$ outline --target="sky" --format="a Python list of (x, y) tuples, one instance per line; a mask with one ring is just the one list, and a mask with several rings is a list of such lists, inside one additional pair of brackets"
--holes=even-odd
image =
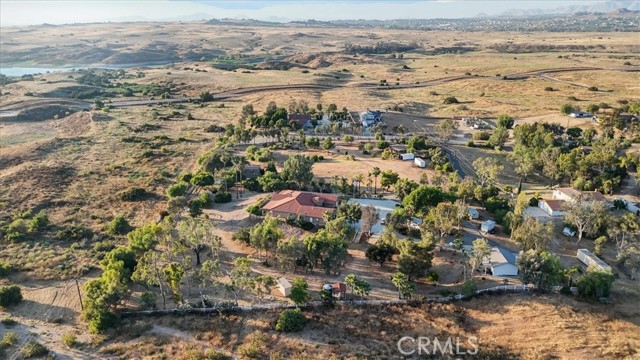
[(0, 26), (4, 26), (97, 22), (189, 20), (196, 20), (216, 18), (247, 18), (274, 21), (306, 20), (369, 19), (450, 18), (471, 17), (481, 13), (493, 15), (512, 9), (551, 9), (574, 5), (595, 4), (598, 0), (524, 0), (520, 1), (442, 0), (369, 0), (338, 1), (332, 0), (280, 0), (248, 1), (180, 0), (66, 0), (0, 0)]

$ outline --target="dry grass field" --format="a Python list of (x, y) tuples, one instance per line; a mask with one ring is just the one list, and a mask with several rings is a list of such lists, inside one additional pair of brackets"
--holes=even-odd
[[(604, 309), (600, 306), (582, 303), (558, 296), (507, 295), (498, 297), (489, 296), (455, 304), (358, 308), (316, 309), (305, 313), (310, 322), (303, 332), (292, 335), (278, 333), (272, 330), (277, 317), (275, 312), (205, 317), (188, 316), (133, 321), (123, 328), (125, 335), (120, 335), (100, 345), (100, 351), (104, 356), (112, 355), (119, 359), (150, 359), (154, 358), (191, 359), (209, 349), (236, 356), (241, 359), (259, 358), (270, 359), (397, 359), (404, 358), (397, 349), (397, 341), (404, 336), (445, 338), (449, 336), (461, 338), (461, 351), (465, 351), (464, 343), (469, 336), (477, 336), (479, 348), (477, 356), (434, 356), (440, 359), (466, 358), (499, 359), (633, 359), (640, 344), (638, 314), (637, 310)], [(411, 344), (406, 342), (404, 349), (411, 350)], [(416, 355), (407, 358), (430, 358)]]
[[(128, 23), (3, 28), (0, 51), (4, 67), (65, 67), (141, 65), (125, 68), (128, 82), (139, 85), (173, 85), (171, 98), (196, 97), (203, 91), (217, 92), (270, 85), (323, 84), (327, 89), (274, 89), (201, 104), (155, 105), (74, 112), (74, 105), (90, 106), (94, 99), (76, 100), (68, 88), (77, 85), (78, 72), (49, 72), (0, 86), (0, 110), (30, 109), (32, 117), (18, 120), (0, 117), (0, 220), (7, 220), (23, 212), (45, 210), (53, 226), (38, 239), (0, 246), (0, 259), (19, 270), (0, 282), (21, 284), (26, 301), (10, 312), (19, 322), (14, 329), (22, 340), (31, 332), (64, 359), (106, 358), (131, 359), (196, 359), (206, 349), (220, 350), (240, 358), (275, 359), (343, 358), (347, 359), (400, 358), (395, 342), (403, 336), (477, 336), (485, 359), (632, 359), (640, 350), (640, 315), (637, 308), (639, 285), (623, 276), (613, 285), (617, 289), (611, 305), (589, 304), (562, 296), (508, 296), (484, 297), (456, 304), (325, 310), (317, 309), (307, 313), (310, 323), (302, 333), (286, 336), (272, 330), (278, 314), (270, 312), (208, 317), (183, 316), (132, 321), (106, 338), (90, 337), (79, 318), (80, 306), (71, 280), (82, 273), (81, 283), (97, 275), (97, 265), (106, 243), (125, 242), (105, 234), (106, 225), (116, 216), (124, 215), (134, 227), (155, 221), (167, 205), (166, 189), (180, 173), (197, 170), (196, 158), (213, 146), (218, 134), (204, 131), (211, 125), (236, 124), (246, 103), (260, 112), (272, 101), (285, 108), (293, 101), (305, 100), (310, 106), (335, 104), (353, 111), (402, 107), (404, 114), (394, 113), (391, 125), (403, 124), (411, 131), (429, 130), (438, 117), (465, 116), (494, 117), (506, 113), (516, 118), (516, 123), (541, 121), (588, 128), (596, 124), (559, 115), (560, 105), (571, 102), (584, 108), (591, 103), (615, 104), (619, 100), (640, 101), (640, 52), (637, 33), (472, 33), (381, 29), (217, 26), (198, 23)], [(416, 181), (436, 174), (432, 169), (419, 169), (406, 162), (362, 155), (355, 145), (341, 144), (330, 152), (309, 149), (305, 154), (325, 156), (312, 168), (317, 178), (366, 176), (374, 167), (396, 171), (402, 176)], [(245, 198), (204, 210), (223, 239), (223, 267), (228, 268), (232, 260), (253, 250), (229, 239), (235, 230), (255, 224), (244, 209), (265, 195), (250, 193)], [(374, 267), (364, 258), (365, 245), (352, 244), (344, 274), (355, 273), (373, 284), (372, 299), (389, 299), (397, 296), (389, 280), (394, 266)], [(436, 295), (444, 288), (459, 290), (461, 270), (457, 256), (444, 253), (434, 258), (433, 269), (440, 274), (441, 284), (418, 283), (418, 295)], [(405, 53), (402, 60), (389, 55), (344, 54), (345, 44), (371, 45), (379, 42), (418, 43), (419, 49)], [(500, 181), (514, 186), (519, 181), (503, 152), (453, 145), (469, 163), (478, 157), (494, 156), (506, 164)], [(552, 46), (553, 52), (503, 53), (492, 47), (506, 43)], [(549, 79), (534, 75), (517, 80), (503, 80), (501, 76), (553, 69), (593, 67), (589, 70), (548, 73)], [(54, 234), (79, 226), (94, 234), (77, 243)], [(149, 194), (143, 201), (129, 202), (120, 199), (121, 191), (143, 187)], [(64, 348), (59, 339), (67, 332), (79, 333), (83, 345), (75, 350)], [(299, 274), (308, 280), (314, 293), (327, 278), (319, 274)], [(256, 273), (282, 276), (279, 271), (253, 260)], [(470, 46), (473, 52), (430, 54), (440, 48)], [(523, 185), (527, 191), (544, 190), (543, 180), (532, 176), (534, 182)], [(279, 168), (292, 150), (284, 150), (273, 153)], [(590, 52), (567, 51), (566, 45), (594, 46)], [(112, 101), (146, 99), (154, 96), (137, 94), (131, 97), (114, 97)], [(446, 96), (456, 96), (460, 104), (443, 105)], [(286, 65), (289, 70), (274, 70), (271, 61)], [(461, 139), (473, 132), (463, 128), (457, 134)], [(575, 253), (574, 247), (566, 246), (562, 255)], [(233, 64), (235, 70), (221, 70), (220, 65)], [(484, 281), (480, 287), (494, 286), (496, 282)], [(133, 288), (132, 296), (137, 297), (143, 289)], [(598, 92), (577, 85), (597, 86)], [(384, 79), (390, 87), (377, 86)], [(0, 325), (0, 334), (10, 329)], [(411, 84), (425, 87), (400, 88)], [(288, 236), (298, 230), (287, 228)]]

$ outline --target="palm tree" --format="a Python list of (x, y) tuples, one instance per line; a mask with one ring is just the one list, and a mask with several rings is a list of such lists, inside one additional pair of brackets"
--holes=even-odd
[(372, 174), (374, 177), (374, 194), (378, 193), (377, 192), (377, 178), (381, 173), (381, 169), (378, 167), (374, 167), (371, 172), (371, 176)]
[(361, 188), (361, 184), (364, 180), (364, 175), (361, 173), (354, 177), (354, 180), (358, 182), (358, 192), (360, 192)]

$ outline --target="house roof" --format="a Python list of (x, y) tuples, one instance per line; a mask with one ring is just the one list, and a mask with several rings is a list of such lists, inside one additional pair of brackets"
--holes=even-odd
[(337, 283), (332, 284), (332, 292), (335, 293), (346, 293), (346, 284), (341, 282)]
[(566, 187), (568, 188), (559, 188), (555, 190), (566, 195), (573, 199), (578, 197), (581, 195), (580, 191), (576, 190), (577, 189)]
[(586, 191), (581, 194), (587, 199), (593, 201), (606, 201), (606, 199), (602, 193), (596, 190), (597, 191)]
[(244, 177), (253, 178), (257, 177), (261, 175), (261, 169), (259, 165), (245, 165), (243, 169), (243, 173), (242, 173)]
[(407, 145), (399, 144), (395, 144), (390, 146), (390, 148), (394, 151), (399, 152), (403, 152), (407, 150)]
[(491, 249), (491, 253), (489, 257), (489, 261), (492, 266), (509, 263), (510, 264), (516, 264), (516, 255), (506, 249), (499, 247), (494, 247)]
[(334, 212), (339, 197), (336, 195), (288, 190), (284, 190), (274, 195), (273, 195), (270, 201), (261, 208), (267, 211), (273, 211), (317, 218), (322, 218), (325, 212)]
[(541, 201), (545, 202), (552, 211), (562, 211), (564, 208), (565, 202), (564, 200), (556, 199), (542, 199), (539, 201)]
[(576, 189), (572, 188), (558, 188), (557, 191), (562, 193), (566, 195), (573, 200), (581, 199), (581, 196), (584, 200), (599, 201), (607, 201), (603, 194), (599, 191), (580, 191)]
[(311, 115), (307, 114), (290, 114), (289, 113), (288, 118), (291, 123), (292, 121), (297, 123), (301, 126), (302, 126), (306, 123), (311, 120)]
[(292, 286), (291, 284), (286, 278), (282, 277), (278, 279), (278, 284), (284, 288), (290, 288)]

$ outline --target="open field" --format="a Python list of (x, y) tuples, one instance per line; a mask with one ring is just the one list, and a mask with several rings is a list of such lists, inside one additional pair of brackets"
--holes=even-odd
[[(119, 359), (138, 358), (147, 359), (161, 352), (175, 359), (183, 359), (190, 353), (200, 353), (209, 348), (245, 358), (249, 347), (253, 345), (257, 354), (272, 358), (300, 359), (321, 358), (402, 358), (395, 343), (403, 336), (437, 336), (446, 341), (447, 336), (460, 337), (462, 347), (468, 336), (478, 337), (479, 353), (486, 359), (516, 358), (521, 359), (543, 359), (553, 357), (565, 359), (582, 359), (596, 357), (602, 359), (633, 359), (640, 342), (637, 310), (623, 310), (628, 317), (612, 320), (613, 314), (618, 312), (556, 296), (534, 296), (508, 295), (500, 297), (482, 297), (468, 302), (440, 305), (374, 307), (370, 308), (340, 308), (330, 311), (319, 309), (311, 311), (306, 315), (310, 320), (305, 331), (292, 335), (286, 335), (270, 330), (278, 314), (271, 312), (202, 318), (194, 316), (148, 320), (140, 319), (123, 328), (123, 334), (101, 346), (101, 353), (105, 356), (112, 355)], [(406, 349), (411, 350), (411, 342), (406, 342)], [(528, 341), (512, 341), (516, 338)], [(159, 333), (159, 329), (169, 328)]]

